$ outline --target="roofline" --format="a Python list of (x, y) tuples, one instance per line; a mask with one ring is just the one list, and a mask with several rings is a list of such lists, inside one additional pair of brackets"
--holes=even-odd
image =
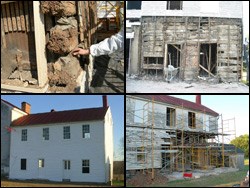
[(55, 125), (62, 124), (74, 123), (85, 122), (99, 121), (103, 121), (104, 119), (105, 118), (101, 119), (92, 120), (82, 121), (78, 121), (66, 122), (54, 123), (40, 124), (32, 124), (20, 125), (16, 125), (12, 126), (14, 125), (10, 124), (11, 127), (23, 127), (38, 126), (45, 126), (52, 125), (57, 124)]
[(3, 99), (0, 100), (10, 106), (12, 106), (12, 107), (17, 109), (21, 111), (26, 114), (29, 114), (27, 113), (20, 108), (7, 101)]
[[(216, 116), (215, 115), (215, 114), (205, 111), (198, 110), (192, 109), (185, 107), (182, 108), (186, 109), (191, 110), (198, 112), (200, 112), (211, 115), (215, 117), (217, 117), (219, 116), (219, 113), (218, 113), (213, 110), (209, 108), (209, 109), (215, 112), (216, 114)], [(176, 105), (169, 103), (159, 101), (155, 100), (154, 101), (155, 103), (164, 104), (169, 104), (170, 106), (177, 107), (182, 107), (180, 106), (177, 104)], [(146, 101), (150, 101), (150, 100), (146, 98), (140, 97), (140, 95), (135, 96), (133, 95), (126, 95), (129, 96), (136, 99), (136, 98), (138, 99), (142, 99)], [(175, 97), (172, 98), (175, 98), (180, 99), (186, 101), (196, 104), (196, 103), (191, 101)], [(200, 105), (207, 108), (209, 107), (207, 107), (203, 105)], [(171, 95), (170, 97), (172, 97)]]

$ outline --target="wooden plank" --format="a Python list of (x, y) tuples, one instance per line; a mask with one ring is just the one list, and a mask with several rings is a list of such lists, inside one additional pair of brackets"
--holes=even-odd
[(20, 0), (19, 4), (20, 18), (22, 31), (26, 31), (25, 18), (24, 13), (23, 2), (21, 1)]
[(5, 84), (1, 84), (1, 89), (5, 90), (16, 91), (28, 93), (45, 93), (48, 89), (48, 84), (46, 85), (42, 88), (27, 88), (18, 86), (14, 86)]
[(9, 6), (10, 6), (11, 16), (12, 23), (13, 29), (13, 31), (17, 31), (17, 26), (15, 13), (15, 9), (14, 5), (15, 7), (14, 3), (10, 3)]
[(8, 24), (7, 20), (6, 7), (5, 5), (2, 5), (2, 9), (0, 10), (2, 10), (2, 14), (3, 18), (2, 17), (3, 21), (3, 25), (4, 31), (6, 34), (8, 31)]
[(14, 6), (15, 4), (15, 12), (16, 16), (17, 26), (18, 31), (22, 31), (21, 24), (20, 16), (19, 11), (19, 9), (18, 2), (15, 2)]
[(7, 14), (8, 28), (9, 32), (13, 31), (12, 30), (12, 24), (10, 12), (9, 4), (6, 4), (6, 14), (7, 12), (6, 16)]
[(40, 2), (38, 1), (33, 1), (34, 23), (35, 40), (36, 54), (37, 65), (38, 81), (39, 87), (44, 87), (46, 84), (48, 80), (47, 71), (47, 67), (46, 48), (45, 30), (44, 25), (44, 13), (43, 15), (40, 11)]
[(31, 31), (34, 31), (34, 22), (33, 9), (33, 5), (32, 1), (29, 1), (28, 3), (29, 7), (29, 11), (30, 21), (30, 25)]
[[(5, 33), (3, 29), (1, 29), (1, 48), (6, 48), (7, 46), (6, 47), (6, 42)], [(1, 28), (3, 28), (3, 19), (1, 19)]]
[(199, 64), (200, 67), (210, 75), (212, 75), (214, 77), (216, 76), (210, 72), (205, 68), (201, 65)]
[(24, 1), (24, 12), (26, 24), (26, 31), (29, 32), (30, 32), (30, 21), (29, 23), (30, 19), (29, 21), (29, 15), (28, 2), (26, 1)]

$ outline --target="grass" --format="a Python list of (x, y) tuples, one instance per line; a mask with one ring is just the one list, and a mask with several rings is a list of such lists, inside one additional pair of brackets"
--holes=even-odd
[(113, 182), (113, 186), (117, 187), (122, 186), (124, 186), (124, 181), (114, 180), (113, 180), (112, 184)]
[(158, 185), (156, 184), (151, 186), (173, 187), (209, 187), (213, 186), (220, 187), (232, 187), (232, 185), (237, 184), (238, 184), (245, 178), (246, 174), (249, 169), (249, 159), (245, 159), (244, 164), (244, 169), (241, 170), (237, 172), (234, 172), (226, 173), (215, 176), (202, 177), (198, 179), (182, 180), (178, 180), (170, 182), (165, 185)]

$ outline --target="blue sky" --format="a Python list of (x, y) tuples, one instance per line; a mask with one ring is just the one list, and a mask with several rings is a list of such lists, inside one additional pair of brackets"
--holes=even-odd
[[(102, 95), (46, 95), (48, 96), (42, 95), (2, 95), (1, 98), (13, 104), (18, 107), (21, 107), (21, 103), (24, 101), (31, 104), (31, 113), (35, 113), (50, 112), (51, 109), (55, 109), (57, 111), (86, 108), (98, 107), (102, 107)], [(124, 95), (108, 95), (108, 103), (111, 108), (112, 113), (113, 117), (114, 127), (114, 142), (115, 160), (123, 159), (123, 156), (118, 156), (118, 152), (120, 145), (119, 141), (124, 135)]]
[[(247, 95), (201, 95), (201, 101), (203, 105), (208, 107), (218, 113), (223, 115), (223, 119), (230, 119), (235, 117), (236, 125), (236, 135), (239, 136), (245, 134), (249, 134), (249, 96)], [(170, 95), (172, 96), (188, 100), (194, 102), (195, 102), (195, 95)], [(231, 121), (229, 125), (229, 127), (233, 125)]]

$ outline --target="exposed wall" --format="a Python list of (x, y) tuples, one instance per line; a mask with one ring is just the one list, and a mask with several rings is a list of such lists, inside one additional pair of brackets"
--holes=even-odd
[(180, 69), (180, 78), (186, 80), (194, 80), (198, 78), (199, 72), (201, 70), (200, 63), (200, 48), (201, 44), (216, 44), (217, 48), (215, 52), (217, 58), (214, 58), (213, 62), (215, 66), (210, 66), (206, 68), (209, 73), (213, 67), (217, 70), (214, 76), (220, 77), (223, 81), (238, 81), (241, 77), (242, 55), (241, 51), (242, 43), (242, 19), (205, 18), (191, 17), (142, 17), (141, 21), (142, 37), (141, 53), (141, 60), (142, 68), (147, 69), (155, 69), (157, 63), (149, 64), (143, 59), (146, 57), (164, 57), (164, 64), (157, 65), (158, 68), (163, 69), (168, 66), (169, 62), (167, 62), (167, 51), (166, 44), (177, 44), (181, 46)]

